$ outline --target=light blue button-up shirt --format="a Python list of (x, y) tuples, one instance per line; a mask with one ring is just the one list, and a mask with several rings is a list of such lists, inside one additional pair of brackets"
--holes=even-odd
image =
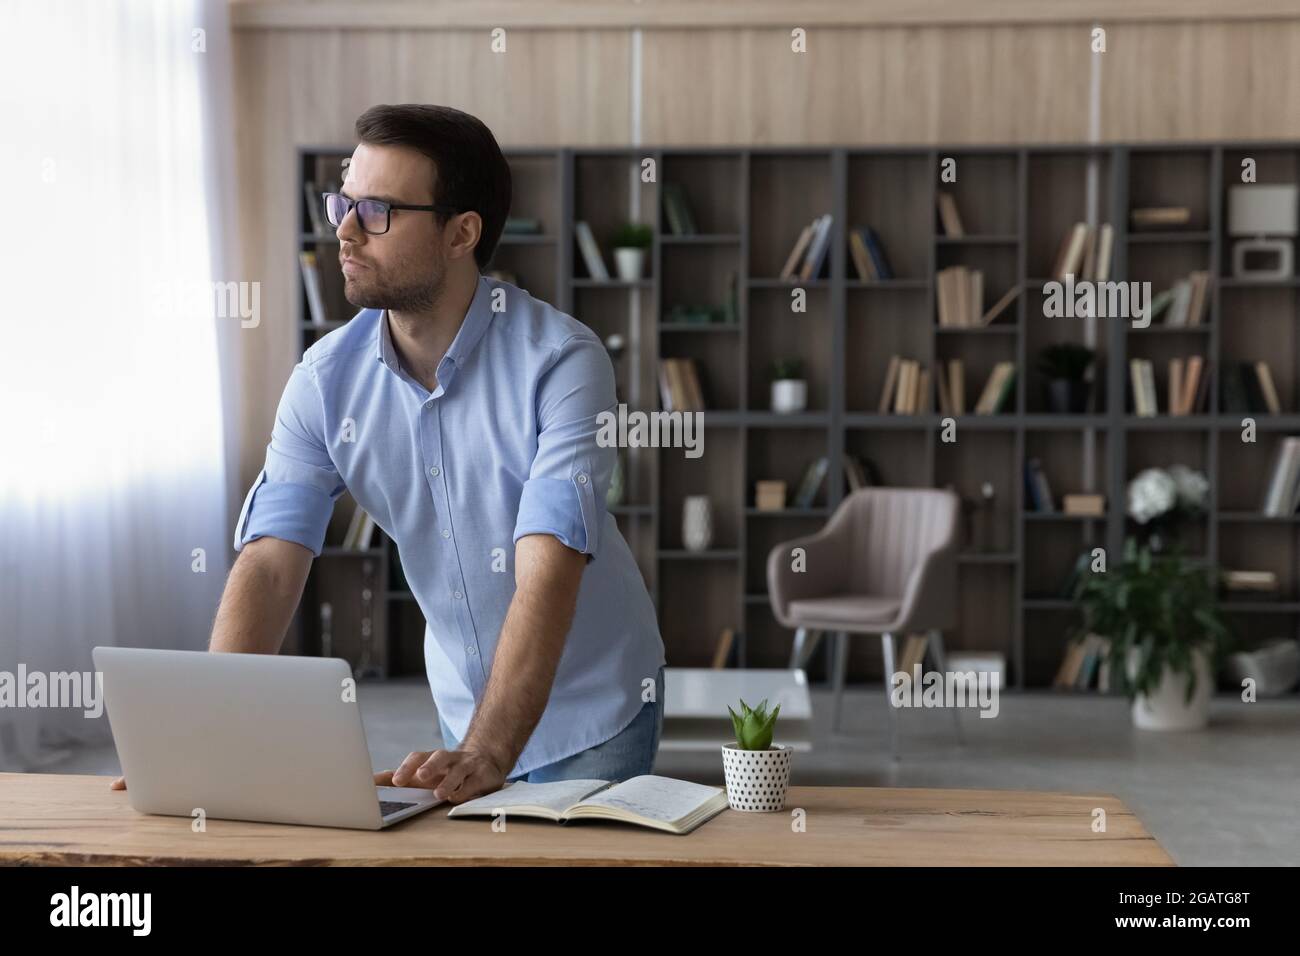
[(431, 393), (400, 367), (383, 310), (365, 310), (309, 347), (289, 378), (279, 406), (263, 469), (247, 495), (235, 532), (235, 549), (267, 535), (301, 544), (319, 555), (334, 502), (346, 489), (397, 545), (404, 573), (427, 622), (424, 651), (429, 686), (443, 721), (462, 740), (485, 687), (514, 587), (514, 542), (525, 534), (549, 534), (588, 557), (574, 616), (545, 711), (509, 776), (524, 774), (607, 740), (627, 725), (641, 708), (643, 681), (654, 679), (665, 658), (653, 605), (633, 556), (604, 502), (617, 450), (597, 444), (598, 413), (616, 410), (613, 368), (600, 339), (584, 325), (508, 283), (481, 277), (463, 324), (437, 369), (437, 388)]

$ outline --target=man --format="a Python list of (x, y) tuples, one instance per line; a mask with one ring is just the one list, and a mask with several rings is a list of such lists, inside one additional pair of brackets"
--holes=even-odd
[(603, 503), (617, 450), (597, 444), (598, 415), (615, 409), (613, 367), (599, 338), (582, 324), (513, 286), (480, 276), (499, 240), (510, 205), (510, 171), (491, 132), (477, 118), (448, 107), (406, 105), (371, 107), (355, 123), (358, 141), (339, 193), (326, 197), (326, 215), (337, 230), (347, 300), (363, 311), (307, 350), (285, 387), (262, 471), (246, 498), (234, 538), (239, 555), (227, 583), (209, 646), (213, 651), (277, 653), (337, 499), (346, 489), (395, 541), (409, 585), (428, 623), (424, 647), (427, 674), (442, 729), (443, 749), (413, 751), (396, 770), (376, 775), (376, 784), (427, 787), (454, 804), (499, 789), (506, 780), (621, 779), (652, 771), (661, 729), (664, 653), (654, 609), (630, 551)]

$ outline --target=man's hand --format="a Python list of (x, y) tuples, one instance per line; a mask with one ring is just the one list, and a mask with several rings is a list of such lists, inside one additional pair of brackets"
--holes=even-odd
[(122, 776), (118, 776), (110, 784), (110, 790), (127, 790), (125, 778)]
[(499, 790), (505, 783), (505, 774), (509, 768), (501, 768), (497, 762), (486, 753), (472, 749), (459, 749), (454, 751), (438, 750), (427, 752), (411, 752), (396, 770), (376, 774), (374, 778), (376, 786), (417, 787), (433, 790), (436, 797), (457, 804)]

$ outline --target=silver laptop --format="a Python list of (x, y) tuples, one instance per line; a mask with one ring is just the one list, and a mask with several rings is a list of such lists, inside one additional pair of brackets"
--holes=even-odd
[(376, 787), (355, 693), (348, 694), (352, 670), (340, 659), (99, 647), (93, 650), (95, 667), (103, 676), (104, 700), (132, 807), (144, 813), (192, 817), (198, 809), (211, 818), (378, 830), (442, 803), (429, 789)]

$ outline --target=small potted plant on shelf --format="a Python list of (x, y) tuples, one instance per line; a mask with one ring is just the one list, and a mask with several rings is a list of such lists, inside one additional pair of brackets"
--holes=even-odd
[(1084, 622), (1079, 634), (1095, 634), (1109, 640), (1109, 650), (1102, 666), (1109, 667), (1111, 686), (1125, 690), (1132, 700), (1132, 718), (1136, 728), (1154, 730), (1191, 730), (1206, 726), (1217, 667), (1229, 643), (1229, 631), (1217, 606), (1209, 572), (1179, 554), (1160, 556), (1131, 538), (1127, 540), (1120, 565), (1082, 576), (1076, 588)]
[(640, 280), (644, 274), (646, 253), (652, 242), (653, 233), (649, 225), (637, 223), (626, 223), (616, 232), (613, 243), (616, 268), (619, 279), (626, 281)]
[(792, 357), (774, 361), (770, 367), (771, 385), (771, 410), (780, 413), (795, 413), (803, 411), (807, 404), (807, 383), (802, 377), (802, 360)]
[(1075, 343), (1064, 342), (1048, 346), (1041, 350), (1039, 358), (1039, 370), (1046, 381), (1047, 404), (1051, 412), (1059, 414), (1081, 414), (1087, 411), (1092, 384), (1087, 380), (1087, 374), (1095, 359), (1095, 352), (1088, 347)]
[(776, 811), (784, 808), (789, 777), (791, 747), (772, 744), (774, 725), (780, 710), (779, 704), (769, 714), (766, 699), (752, 710), (741, 698), (739, 715), (728, 705), (737, 742), (722, 746), (725, 781), (729, 805), (734, 810), (757, 812)]

